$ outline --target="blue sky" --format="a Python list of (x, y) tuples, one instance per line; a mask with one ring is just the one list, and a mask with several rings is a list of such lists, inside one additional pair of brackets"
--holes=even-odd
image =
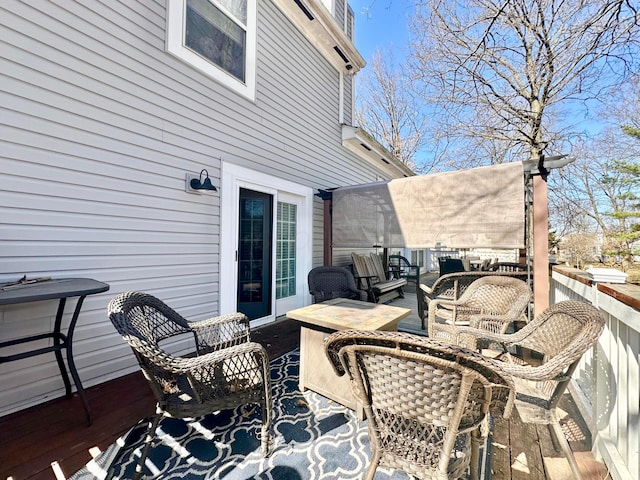
[(406, 51), (408, 36), (408, 17), (411, 12), (411, 2), (404, 0), (348, 0), (355, 16), (355, 44), (363, 57), (369, 63), (375, 50), (393, 48), (396, 61), (401, 59)]
[[(410, 16), (412, 13), (415, 0), (348, 0), (355, 17), (355, 45), (368, 64), (370, 64), (374, 53), (378, 50), (393, 50), (394, 56), (394, 64), (402, 61), (407, 53), (409, 36), (408, 25)], [(593, 133), (601, 130), (602, 125), (586, 119), (574, 118), (573, 120), (581, 123), (583, 128)], [(577, 105), (578, 115), (583, 116), (581, 105)]]

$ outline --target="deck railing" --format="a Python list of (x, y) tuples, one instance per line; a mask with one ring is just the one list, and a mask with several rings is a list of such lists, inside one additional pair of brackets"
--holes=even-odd
[(614, 480), (640, 480), (640, 311), (638, 307), (640, 296), (636, 297), (635, 290), (630, 292), (627, 286), (619, 293), (615, 286), (594, 283), (582, 272), (572, 269), (553, 267), (549, 302), (554, 303), (568, 299), (588, 301), (600, 309), (606, 319), (606, 326), (596, 348), (584, 355), (580, 365), (574, 374), (571, 391), (592, 434), (594, 455), (605, 463)]

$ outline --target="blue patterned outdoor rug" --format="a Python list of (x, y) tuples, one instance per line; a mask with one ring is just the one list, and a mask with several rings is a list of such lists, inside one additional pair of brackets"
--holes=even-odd
[[(258, 436), (261, 425), (259, 407), (244, 407), (209, 415), (198, 420), (162, 419), (155, 442), (148, 456), (144, 478), (173, 479), (210, 479), (239, 480), (257, 479), (290, 480), (354, 480), (363, 478), (371, 458), (366, 422), (357, 420), (354, 412), (311, 391), (303, 392), (298, 391), (299, 352), (295, 350), (270, 362), (274, 405), (271, 455), (265, 458), (260, 455), (260, 442)], [(140, 454), (147, 423), (145, 419), (84, 468), (73, 476), (72, 480), (85, 480), (98, 478), (131, 479)], [(406, 480), (410, 478), (406, 473), (379, 467), (375, 480)]]

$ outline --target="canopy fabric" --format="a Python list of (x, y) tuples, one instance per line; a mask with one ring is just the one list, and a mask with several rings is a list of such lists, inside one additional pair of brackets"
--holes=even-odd
[(369, 248), (374, 246), (398, 248), (433, 248), (437, 246), (452, 248), (492, 247), (497, 248), (523, 248), (525, 244), (525, 197), (523, 165), (518, 162), (436, 174), (417, 176), (394, 180), (339, 188), (333, 191), (332, 219), (333, 247), (356, 248)]

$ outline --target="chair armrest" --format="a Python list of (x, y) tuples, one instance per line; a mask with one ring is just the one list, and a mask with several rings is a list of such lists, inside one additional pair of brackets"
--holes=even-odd
[(510, 324), (517, 320), (511, 315), (501, 315), (479, 314), (471, 315), (469, 327), (498, 334), (504, 334)]
[(238, 345), (249, 341), (250, 329), (249, 319), (242, 313), (237, 312), (189, 323), (189, 326), (194, 333), (196, 339), (198, 350), (200, 354), (214, 350), (223, 349), (234, 345)]
[(478, 340), (486, 341), (497, 344), (502, 345), (505, 349), (512, 345), (512, 335), (501, 334), (490, 331), (477, 328), (470, 326), (459, 327), (459, 332), (468, 335), (474, 336)]
[(365, 276), (361, 276), (355, 275), (354, 277), (357, 281), (360, 280), (365, 280), (368, 289), (371, 289), (373, 285), (373, 279), (378, 279), (378, 276), (374, 275)]
[(434, 322), (439, 308), (446, 310), (453, 313), (454, 317), (463, 316), (465, 321), (470, 321), (471, 318), (476, 315), (482, 315), (482, 313), (477, 307), (468, 307), (467, 304), (458, 300), (454, 300), (439, 298), (429, 301), (429, 315), (433, 318)]
[(252, 390), (259, 386), (270, 389), (269, 362), (267, 353), (263, 346), (255, 342), (249, 342), (234, 346), (196, 357), (172, 357), (166, 367), (168, 373), (178, 376), (185, 376), (190, 387), (186, 390), (169, 393), (192, 394), (198, 403), (204, 403), (216, 397), (222, 398), (228, 395), (248, 390)]
[[(255, 360), (259, 359), (267, 365), (269, 361), (267, 352), (263, 346), (256, 342), (247, 342), (242, 344), (233, 346), (194, 357), (176, 357), (168, 356), (166, 361), (156, 361), (168, 371), (174, 374), (195, 374), (195, 378), (201, 381), (209, 377), (213, 372), (212, 367), (223, 362), (233, 359), (234, 363), (234, 367), (233, 371), (240, 371), (243, 369), (237, 370), (242, 363), (241, 357), (247, 357), (247, 371), (255, 370)], [(226, 374), (230, 373), (225, 369)]]
[(434, 290), (430, 287), (424, 284), (419, 284), (419, 286), (420, 290), (421, 290), (428, 295), (432, 295), (434, 292)]

